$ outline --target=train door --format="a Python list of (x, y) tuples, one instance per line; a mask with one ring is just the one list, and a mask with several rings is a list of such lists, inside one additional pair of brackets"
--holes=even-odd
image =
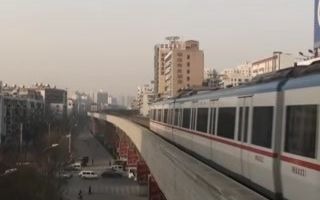
[(240, 154), (241, 174), (245, 177), (249, 179), (250, 179), (250, 171), (249, 152), (243, 147), (247, 146), (249, 136), (250, 118), (250, 111), (252, 104), (252, 97), (239, 97), (238, 104), (238, 109), (239, 107), (238, 114), (238, 129), (237, 140), (241, 143)]
[[(216, 98), (215, 100), (211, 100), (209, 104), (210, 105), (209, 108), (210, 108), (209, 113), (210, 117), (209, 118), (209, 134), (212, 135), (216, 135), (216, 130), (217, 124), (216, 126), (217, 120), (217, 107), (218, 101)], [(214, 141), (212, 140), (210, 141), (211, 145), (211, 153), (210, 151), (211, 156), (211, 160), (215, 160), (217, 156), (215, 154), (216, 151), (215, 150)]]

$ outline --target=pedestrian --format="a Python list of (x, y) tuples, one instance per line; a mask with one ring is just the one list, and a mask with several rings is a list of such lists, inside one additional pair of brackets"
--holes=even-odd
[(78, 199), (82, 200), (82, 191), (81, 188), (78, 194)]
[(88, 193), (90, 196), (92, 193), (91, 186), (89, 186)]
[(94, 160), (92, 158), (92, 166), (94, 164)]

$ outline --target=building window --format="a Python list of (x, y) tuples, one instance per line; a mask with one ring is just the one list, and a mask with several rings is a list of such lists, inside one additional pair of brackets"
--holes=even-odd
[(190, 62), (187, 62), (187, 66), (190, 67)]
[(190, 81), (190, 77), (188, 75), (187, 80), (188, 81)]
[(210, 116), (210, 126), (209, 130), (210, 128), (210, 133), (214, 135), (215, 129), (216, 114), (216, 108), (211, 108), (210, 111), (211, 109)]
[(190, 59), (190, 55), (187, 55), (187, 59)]
[(268, 148), (271, 148), (272, 142), (273, 119), (273, 107), (254, 107), (253, 110), (252, 134), (252, 144)]
[(186, 108), (187, 109), (183, 109), (183, 120), (182, 127), (185, 128), (189, 129), (190, 127), (190, 109)]
[(188, 68), (187, 73), (188, 74), (190, 74), (190, 70)]
[(183, 70), (179, 69), (178, 68), (177, 73), (182, 73), (182, 71)]
[(235, 120), (236, 112), (236, 108), (232, 107), (226, 107), (224, 108), (219, 108), (218, 117), (218, 128), (217, 135), (223, 137), (231, 139), (235, 138), (234, 137)]
[(178, 62), (182, 62), (182, 58), (178, 58), (177, 61)]
[(177, 53), (177, 56), (181, 57), (182, 55), (183, 57), (183, 53)]
[(198, 108), (197, 115), (197, 123), (196, 127), (197, 131), (198, 131), (202, 132), (207, 133), (208, 112), (208, 108)]
[(178, 79), (178, 84), (182, 84), (184, 82), (180, 79)]
[(318, 122), (317, 115), (317, 105), (302, 105), (304, 106), (298, 105), (300, 106), (287, 106), (286, 111), (286, 121), (285, 144), (285, 152), (291, 153), (297, 155), (303, 156), (311, 158), (315, 158), (316, 147), (317, 120)]

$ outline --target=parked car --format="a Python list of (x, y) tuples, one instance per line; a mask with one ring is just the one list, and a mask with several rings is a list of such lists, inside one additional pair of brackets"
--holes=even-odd
[(82, 171), (78, 174), (79, 176), (80, 177), (86, 179), (94, 179), (98, 178), (98, 176), (95, 172), (91, 171)]
[(122, 165), (112, 165), (111, 168), (112, 169), (116, 171), (120, 171), (123, 172), (123, 170), (124, 170)]
[(19, 169), (15, 168), (12, 168), (10, 169), (5, 170), (4, 174), (3, 172), (3, 176), (5, 176), (13, 173), (17, 171)]
[(74, 171), (72, 170), (79, 171), (81, 170), (81, 163), (79, 162), (75, 162), (77, 163), (74, 163), (66, 167), (67, 172), (68, 171), (71, 170)]
[(58, 178), (64, 179), (68, 179), (72, 178), (73, 174), (72, 176), (72, 173), (64, 172), (66, 171), (60, 171), (62, 172), (58, 173), (57, 177), (58, 175)]
[(101, 175), (103, 178), (118, 178), (122, 177), (122, 174), (119, 172), (115, 170), (111, 169), (108, 169), (104, 171)]

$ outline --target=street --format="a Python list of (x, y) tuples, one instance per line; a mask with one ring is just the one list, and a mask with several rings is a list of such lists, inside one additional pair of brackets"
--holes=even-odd
[[(64, 190), (64, 196), (66, 199), (73, 200), (78, 199), (78, 194), (81, 189), (83, 195), (83, 199), (94, 200), (106, 199), (119, 200), (147, 200), (147, 190), (146, 186), (140, 186), (134, 181), (126, 177), (118, 178), (102, 178), (100, 175), (109, 164), (112, 159), (111, 155), (107, 152), (103, 146), (93, 137), (87, 129), (85, 129), (73, 137), (76, 137), (74, 144), (75, 150), (74, 154), (76, 159), (83, 156), (89, 156), (89, 161), (87, 167), (83, 168), (83, 170), (90, 170), (94, 171), (99, 175), (98, 179), (89, 180), (78, 177), (78, 172), (73, 172), (73, 177), (67, 181)], [(91, 196), (88, 194), (89, 186), (91, 186), (92, 192)]]

